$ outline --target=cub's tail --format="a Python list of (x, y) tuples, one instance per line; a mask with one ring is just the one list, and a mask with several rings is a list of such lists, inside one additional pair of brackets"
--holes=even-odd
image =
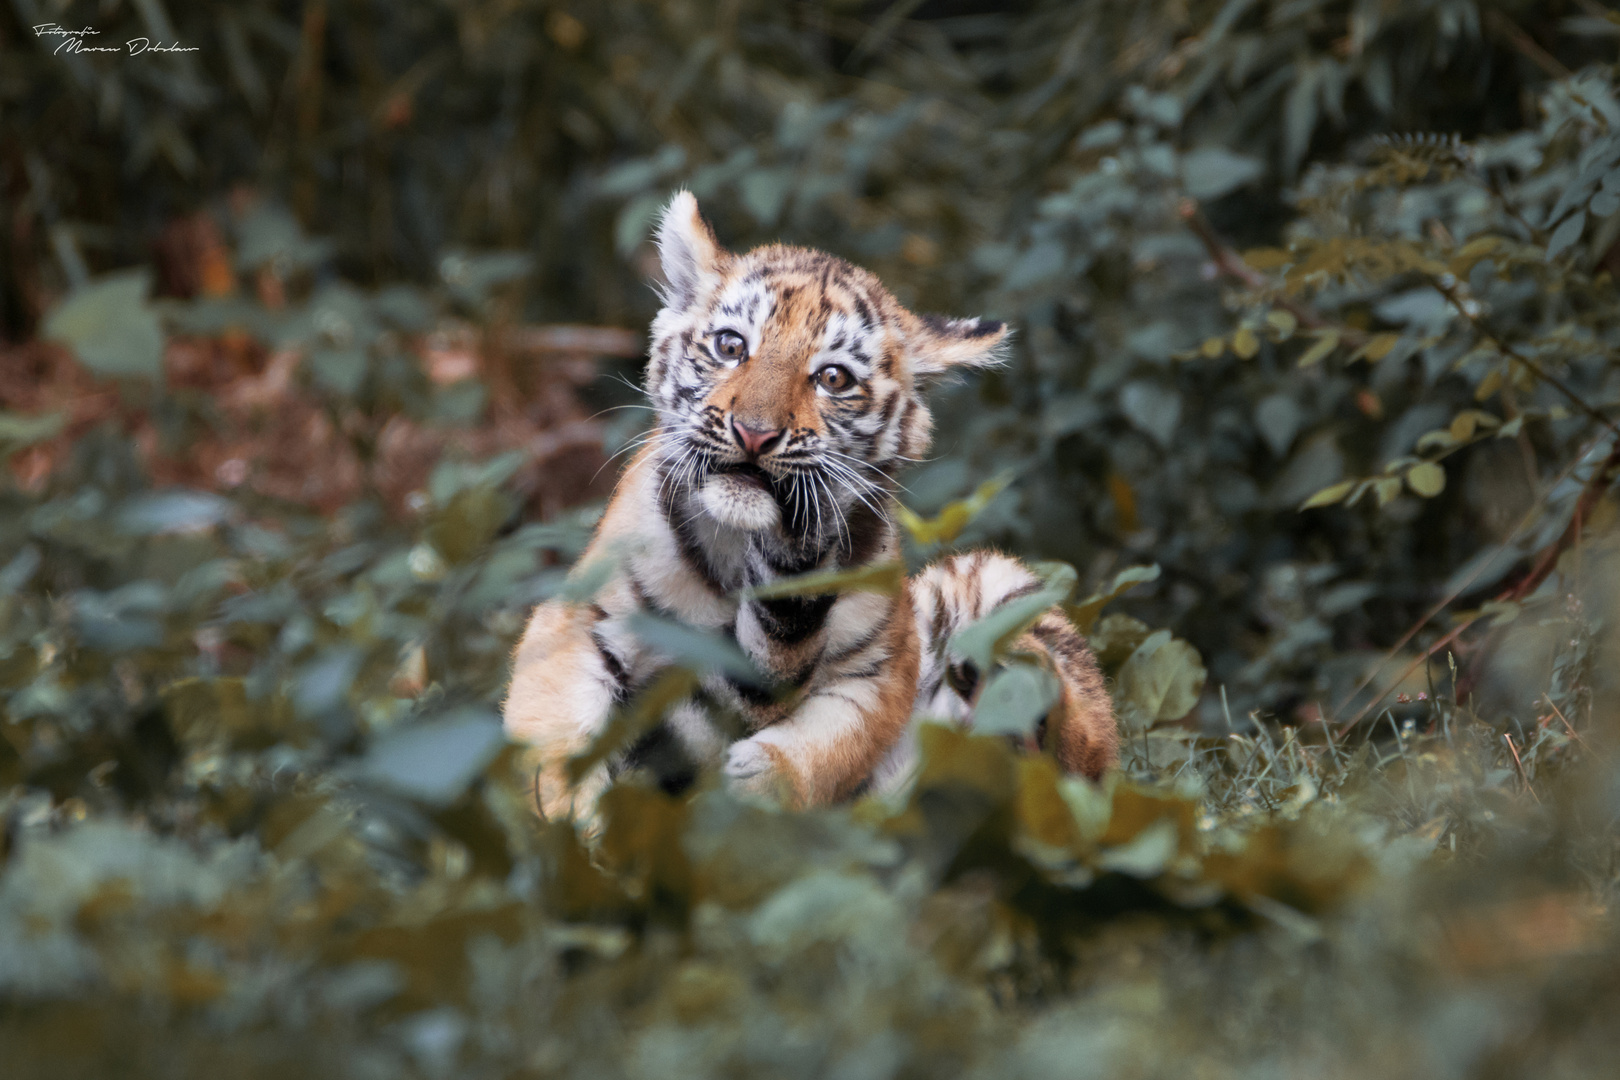
[[(1035, 592), (1043, 586), (1039, 578), (1019, 560), (997, 552), (981, 550), (949, 556), (925, 568), (909, 582), (922, 656), (913, 715), (970, 722), (972, 707), (985, 676), (972, 662), (950, 653), (949, 638), (1009, 599)], [(1037, 732), (1038, 745), (1052, 753), (1065, 770), (1096, 780), (1118, 757), (1118, 735), (1111, 702), (1092, 651), (1059, 609), (1047, 610), (1014, 645), (1015, 650), (1045, 655), (1061, 686), (1061, 693)]]

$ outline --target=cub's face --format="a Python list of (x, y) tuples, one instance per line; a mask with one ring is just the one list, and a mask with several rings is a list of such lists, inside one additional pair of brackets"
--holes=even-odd
[(881, 514), (893, 468), (925, 452), (932, 422), (918, 384), (955, 366), (989, 365), (1007, 332), (1002, 323), (920, 317), (904, 309), (872, 274), (825, 253), (776, 245), (736, 255), (720, 248), (690, 193), (681, 192), (667, 208), (658, 235), (666, 304), (654, 321), (646, 389), (660, 417), (662, 465), (672, 483), (693, 489), (703, 510), (723, 524), (746, 530), (782, 529), (817, 541), (836, 534), (849, 508), (862, 503)]

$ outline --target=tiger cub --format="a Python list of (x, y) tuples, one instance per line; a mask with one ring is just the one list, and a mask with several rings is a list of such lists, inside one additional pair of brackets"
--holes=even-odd
[[(1002, 323), (915, 315), (901, 306), (871, 273), (822, 252), (775, 245), (736, 255), (721, 248), (690, 193), (680, 192), (665, 210), (657, 234), (665, 304), (653, 322), (645, 387), (658, 416), (654, 428), (625, 471), (580, 564), (614, 567), (591, 602), (550, 601), (536, 609), (515, 652), (504, 718), (510, 736), (535, 748), (538, 802), (546, 817), (587, 816), (617, 769), (650, 763), (668, 786), (680, 786), (704, 766), (719, 766), (731, 785), (805, 807), (832, 802), (904, 776), (912, 751), (908, 730), (912, 714), (967, 720), (980, 674), (946, 652), (949, 636), (1003, 601), (1040, 587), (1033, 573), (1011, 557), (983, 551), (954, 556), (926, 568), (895, 595), (866, 591), (771, 599), (740, 597), (741, 591), (792, 575), (900, 560), (894, 512), (895, 469), (927, 451), (932, 423), (919, 386), (949, 370), (993, 365), (1007, 331)], [(709, 676), (626, 754), (570, 786), (565, 764), (593, 741), (615, 709), (656, 677), (669, 661), (631, 630), (639, 612), (725, 635), (788, 694), (722, 675)], [(1118, 757), (1111, 703), (1089, 648), (1055, 610), (1034, 623), (1018, 647), (1045, 653), (1063, 688), (1042, 740), (1066, 769), (1095, 779)]]

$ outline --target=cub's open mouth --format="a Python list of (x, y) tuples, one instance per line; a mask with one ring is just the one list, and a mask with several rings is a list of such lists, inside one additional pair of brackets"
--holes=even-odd
[(715, 474), (732, 477), (736, 480), (763, 490), (769, 490), (771, 486), (770, 477), (756, 465), (743, 462), (720, 466), (715, 470)]

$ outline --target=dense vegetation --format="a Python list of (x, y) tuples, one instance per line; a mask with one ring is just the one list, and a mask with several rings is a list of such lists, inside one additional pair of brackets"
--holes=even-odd
[[(1615, 712), (1620, 371), (1620, 19), (1600, 4), (1411, 0), (670, 2), (15, 3), (0, 18), (0, 943), (0, 1049), (7, 1075), (702, 1076), (1591, 1076), (1615, 1058), (1620, 713)], [(904, 477), (911, 560), (990, 541), (1037, 560), (1111, 675), (1128, 741), (1122, 770), (1097, 790), (1000, 738), (928, 729), (924, 769), (905, 797), (800, 815), (739, 802), (710, 780), (684, 800), (629, 782), (611, 791), (600, 837), (538, 821), (496, 715), (508, 652), (533, 601), (589, 584), (571, 571), (625, 448), (647, 422), (634, 387), (652, 295), (649, 224), (676, 186), (691, 188), (732, 247), (778, 238), (824, 247), (870, 267), (918, 310), (1007, 318), (1018, 332), (1008, 367), (940, 391), (935, 455)], [(1028, 730), (1041, 689), (1009, 655), (975, 722), (1004, 735)], [(73, 53), (50, 24), (197, 47), (186, 54)], [(1003, 610), (967, 644), (994, 653), (1021, 613)], [(698, 635), (675, 649), (693, 671), (728, 661)]]

